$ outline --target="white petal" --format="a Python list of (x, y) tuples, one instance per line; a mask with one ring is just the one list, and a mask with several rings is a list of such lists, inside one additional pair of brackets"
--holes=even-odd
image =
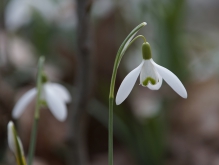
[(157, 73), (158, 79), (158, 83), (157, 83), (154, 85), (153, 85), (150, 83), (148, 83), (147, 87), (152, 90), (156, 90), (160, 89), (160, 88), (162, 84), (163, 80), (159, 73)]
[(15, 155), (16, 153), (16, 144), (15, 146), (16, 142), (15, 144), (15, 138), (13, 133), (13, 129), (14, 125), (12, 121), (11, 120), (8, 124), (8, 143), (9, 147), (14, 153)]
[(133, 70), (125, 77), (118, 90), (116, 97), (116, 104), (118, 105), (122, 103), (127, 97), (130, 93), (140, 73), (142, 67), (144, 63), (144, 61), (142, 61), (142, 62), (138, 67)]
[(181, 82), (178, 78), (177, 76), (167, 69), (157, 64), (152, 60), (151, 61), (154, 65), (157, 71), (161, 76), (173, 90), (181, 96), (181, 97), (186, 98), (187, 98), (187, 92), (185, 88)]
[(60, 121), (64, 121), (66, 119), (67, 115), (67, 111), (64, 101), (59, 97), (59, 93), (55, 93), (57, 92), (52, 88), (54, 87), (49, 85), (51, 84), (45, 84), (43, 88), (44, 89), (45, 97), (47, 104), (53, 115)]
[(56, 92), (60, 97), (61, 98), (62, 98), (65, 103), (69, 103), (71, 100), (71, 96), (68, 90), (63, 86), (57, 83), (50, 83)]
[(13, 119), (14, 118), (19, 118), (27, 106), (35, 96), (37, 92), (36, 89), (37, 88), (34, 88), (28, 91), (19, 99), (14, 108), (12, 112)]

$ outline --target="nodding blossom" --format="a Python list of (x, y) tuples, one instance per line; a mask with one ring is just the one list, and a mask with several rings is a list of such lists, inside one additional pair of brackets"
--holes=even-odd
[[(59, 121), (63, 121), (66, 119), (67, 115), (67, 111), (66, 104), (70, 102), (71, 101), (71, 97), (70, 94), (67, 89), (63, 86), (57, 83), (45, 82), (42, 86), (41, 100), (46, 103), (46, 104), (52, 113)], [(12, 112), (13, 119), (14, 118), (19, 118), (27, 106), (34, 98), (37, 94), (37, 90), (38, 89), (34, 88), (28, 91), (19, 99), (14, 108)]]
[(164, 79), (169, 86), (177, 93), (183, 98), (187, 98), (187, 92), (185, 88), (181, 82), (176, 75), (167, 69), (155, 63), (152, 58), (150, 46), (148, 42), (144, 42), (142, 46), (142, 55), (143, 59), (139, 66), (130, 72), (124, 79), (120, 86), (116, 96), (116, 104), (118, 105), (120, 104), (127, 98), (131, 91), (139, 75), (140, 75), (140, 83), (143, 87), (147, 87), (152, 90), (157, 90), (161, 87), (163, 80)]

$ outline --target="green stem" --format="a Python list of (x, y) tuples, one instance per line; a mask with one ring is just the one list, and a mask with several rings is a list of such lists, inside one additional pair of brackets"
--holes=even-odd
[(145, 37), (143, 35), (139, 35), (137, 36), (130, 42), (128, 47), (136, 40), (139, 38), (142, 38), (146, 44), (146, 42), (147, 42)]
[(109, 149), (108, 153), (108, 157), (109, 157), (108, 161), (108, 165), (113, 165), (113, 108), (114, 98), (112, 97), (113, 98), (109, 98), (109, 122), (108, 129), (109, 127), (109, 132), (108, 137), (109, 135), (108, 139), (109, 137), (108, 144), (109, 146), (108, 151)]
[(132, 39), (137, 32), (143, 27), (147, 24), (144, 22), (143, 22), (133, 29), (123, 42), (120, 47), (117, 53), (116, 58), (114, 64), (113, 70), (110, 87), (109, 98), (109, 112), (108, 129), (109, 133), (108, 134), (109, 141), (108, 142), (108, 165), (113, 165), (113, 113), (114, 95), (114, 90), (116, 78), (117, 70), (122, 57), (129, 46), (138, 38), (143, 37), (145, 42), (146, 42), (146, 39), (141, 35), (138, 36), (132, 40)]
[(45, 58), (44, 57), (40, 57), (38, 64), (38, 69), (37, 86), (37, 93), (36, 106), (34, 116), (34, 122), (32, 127), (31, 138), (30, 144), (29, 147), (29, 154), (28, 165), (31, 165), (32, 163), (35, 151), (36, 139), (37, 136), (38, 122), (40, 115), (40, 111), (41, 99), (40, 99), (42, 87), (42, 72), (43, 64), (45, 60)]
[[(132, 39), (126, 48), (127, 49), (131, 46), (133, 42), (137, 40), (138, 38), (142, 38), (144, 41), (145, 44), (147, 42), (145, 37), (143, 35), (139, 35), (137, 36), (133, 39)], [(120, 62), (124, 54), (125, 53), (121, 54), (120, 59), (119, 57), (119, 62)]]

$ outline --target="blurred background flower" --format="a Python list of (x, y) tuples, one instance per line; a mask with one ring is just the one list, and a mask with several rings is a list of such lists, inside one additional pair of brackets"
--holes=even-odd
[[(64, 85), (72, 93), (72, 103), (68, 107), (69, 116), (65, 122), (58, 122), (46, 108), (41, 109), (41, 115), (34, 163), (40, 165), (50, 164), (54, 165), (75, 164), (81, 165), (92, 164), (107, 164), (107, 140), (108, 100), (109, 88), (113, 65), (117, 50), (124, 39), (135, 26), (142, 22), (149, 23), (138, 33), (145, 36), (151, 47), (153, 54), (153, 58), (156, 62), (175, 73), (183, 83), (189, 95), (186, 100), (179, 97), (165, 82), (159, 91), (154, 91), (135, 85), (129, 97), (119, 106), (115, 106), (114, 112), (114, 159), (115, 165), (149, 165), (215, 165), (219, 164), (218, 150), (219, 146), (219, 99), (218, 95), (219, 89), (219, 23), (217, 18), (219, 5), (217, 0), (206, 1), (202, 0), (104, 0), (40, 0), (36, 1), (20, 0), (1, 0), (0, 5), (0, 141), (0, 164), (15, 164), (14, 158), (7, 146), (7, 124), (11, 118), (11, 112), (15, 103), (25, 92), (36, 84), (37, 61), (40, 55), (46, 56), (45, 71), (51, 81), (55, 81)], [(116, 86), (116, 92), (124, 77), (141, 62), (141, 43), (139, 39), (128, 50), (122, 61), (118, 71)], [(27, 154), (35, 104), (33, 101), (15, 124), (24, 147), (25, 156)]]

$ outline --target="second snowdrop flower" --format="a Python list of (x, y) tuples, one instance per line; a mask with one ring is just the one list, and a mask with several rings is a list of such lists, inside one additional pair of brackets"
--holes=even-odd
[[(70, 102), (71, 101), (71, 97), (70, 94), (67, 89), (63, 86), (57, 83), (45, 82), (42, 86), (41, 100), (46, 102), (46, 103), (54, 116), (60, 121), (64, 121), (66, 119), (67, 115), (67, 109), (65, 104)], [(32, 101), (37, 94), (37, 90), (38, 89), (34, 88), (25, 93), (18, 101), (15, 106), (13, 110), (12, 115), (15, 118), (19, 118), (23, 112), (26, 108), (28, 104)]]
[(163, 78), (171, 88), (183, 98), (187, 98), (187, 92), (185, 88), (181, 82), (177, 77), (177, 76), (167, 69), (155, 63), (152, 58), (150, 46), (148, 42), (144, 42), (142, 46), (142, 55), (143, 59), (140, 65), (129, 73), (125, 78), (121, 84), (118, 91), (116, 98), (116, 104), (118, 105), (120, 104), (127, 98), (131, 91), (139, 75), (140, 75), (140, 83), (143, 87), (147, 87), (152, 90), (157, 90), (161, 87)]

